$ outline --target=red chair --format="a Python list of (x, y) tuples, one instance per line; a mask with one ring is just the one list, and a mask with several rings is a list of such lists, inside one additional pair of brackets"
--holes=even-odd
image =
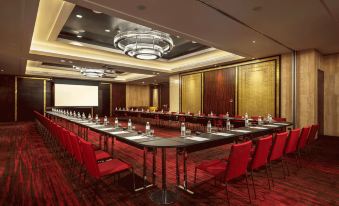
[(215, 177), (222, 177), (222, 179), (225, 183), (226, 187), (227, 199), (229, 205), (230, 203), (228, 191), (227, 185), (229, 181), (244, 175), (246, 180), (247, 185), (248, 195), (251, 203), (251, 200), (248, 181), (247, 176), (247, 168), (249, 160), (251, 149), (252, 144), (251, 140), (246, 142), (232, 145), (230, 154), (227, 160), (213, 160), (205, 161), (195, 167), (195, 171), (194, 182), (196, 182), (196, 177), (197, 169), (201, 170)]
[(275, 161), (280, 161), (282, 166), (283, 173), (285, 178), (284, 160), (283, 159), (284, 150), (288, 136), (288, 132), (284, 132), (282, 133), (278, 133), (275, 138), (271, 152), (269, 158), (269, 167), (271, 175), (272, 180), (272, 184), (274, 187), (274, 181), (272, 172), (272, 168), (271, 163)]
[(253, 174), (253, 170), (256, 170), (260, 168), (261, 167), (265, 166), (266, 170), (266, 174), (268, 182), (269, 188), (270, 189), (271, 189), (270, 185), (270, 181), (269, 176), (267, 162), (269, 154), (272, 145), (272, 141), (273, 139), (271, 134), (270, 136), (262, 138), (259, 139), (255, 148), (254, 154), (249, 165), (250, 175), (251, 173), (252, 183), (253, 187), (255, 196), (256, 198), (256, 192), (254, 182)]
[[(306, 145), (310, 134), (311, 126), (307, 126), (309, 127), (304, 127), (302, 128), (298, 144), (297, 149), (297, 153), (299, 157), (299, 158), (301, 161), (301, 153), (305, 148)], [(300, 161), (300, 167), (302, 166)]]
[[(294, 154), (296, 159), (297, 165), (299, 165), (298, 163), (297, 148), (299, 140), (300, 132), (300, 128), (296, 128), (298, 129), (291, 130), (289, 136), (285, 149), (285, 151), (284, 151), (286, 156), (290, 154)], [(288, 175), (290, 175), (288, 164), (287, 160), (286, 162), (287, 170), (288, 171)]]
[[(95, 153), (91, 143), (87, 142), (81, 142), (82, 154), (82, 158), (84, 162), (85, 167), (90, 175), (96, 179), (97, 180), (99, 180), (106, 176), (112, 175), (119, 174), (126, 171), (130, 171), (132, 173), (133, 183), (133, 191), (135, 191), (135, 182), (134, 171), (133, 166), (129, 164), (122, 161), (118, 159), (112, 159), (112, 160), (101, 163), (97, 163)], [(84, 180), (84, 182), (86, 177), (85, 175)]]
[(307, 144), (312, 144), (317, 140), (317, 136), (316, 135), (318, 131), (319, 127), (319, 125), (317, 124), (313, 125), (312, 124), (311, 128)]
[(277, 117), (273, 117), (272, 119), (277, 122), (286, 122), (286, 118)]

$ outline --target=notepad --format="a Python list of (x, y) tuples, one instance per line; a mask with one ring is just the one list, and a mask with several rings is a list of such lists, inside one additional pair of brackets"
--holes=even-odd
[(234, 134), (225, 133), (217, 132), (218, 133), (213, 133), (213, 134), (221, 136), (233, 136)]
[(115, 128), (102, 128), (99, 130), (106, 131), (111, 130)]
[(274, 125), (268, 124), (269, 125), (265, 125), (263, 126), (270, 127), (280, 127), (278, 125)]
[(233, 132), (247, 133), (250, 133), (252, 131), (244, 130), (230, 130)]
[(187, 137), (186, 139), (192, 140), (195, 141), (205, 141), (209, 139), (207, 138), (206, 138), (195, 136), (191, 136), (193, 137)]
[(275, 123), (273, 124), (282, 125), (286, 125), (286, 126), (290, 124), (284, 123)]
[(116, 131), (114, 132), (110, 132), (110, 134), (126, 134), (130, 132), (125, 131)]
[(248, 128), (255, 129), (260, 129), (263, 130), (268, 128), (262, 127), (250, 127)]
[(136, 136), (124, 137), (129, 140), (135, 140), (149, 138), (147, 136), (137, 135), (139, 136)]

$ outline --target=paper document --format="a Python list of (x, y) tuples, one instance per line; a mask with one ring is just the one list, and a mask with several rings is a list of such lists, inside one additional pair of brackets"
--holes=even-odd
[(215, 133), (213, 133), (213, 134), (221, 136), (233, 136), (234, 134), (227, 133), (217, 132)]
[(246, 133), (250, 133), (252, 131), (244, 130), (230, 130), (234, 132)]
[(209, 139), (207, 138), (205, 138), (196, 136), (193, 136), (185, 138), (191, 140), (196, 141), (205, 141)]

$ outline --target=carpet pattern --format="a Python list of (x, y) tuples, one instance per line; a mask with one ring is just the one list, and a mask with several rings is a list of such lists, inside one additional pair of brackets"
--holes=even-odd
[[(96, 182), (90, 178), (85, 182), (79, 181), (78, 174), (69, 168), (67, 161), (58, 159), (56, 154), (46, 147), (42, 138), (38, 133), (33, 122), (25, 122), (24, 123), (4, 124), (0, 125), (0, 205), (156, 205), (147, 197), (156, 188), (136, 193), (131, 192), (130, 187), (131, 177), (127, 174), (122, 176), (118, 183), (114, 182), (112, 177), (101, 182)], [(339, 205), (339, 190), (338, 186), (339, 174), (339, 139), (333, 138), (321, 138), (302, 162), (303, 168), (297, 168), (294, 159), (287, 159), (291, 174), (284, 180), (281, 168), (279, 164), (273, 166), (273, 174), (275, 181), (275, 186), (271, 191), (268, 188), (264, 170), (255, 172), (254, 176), (257, 193), (257, 199), (252, 200), (252, 205)], [(199, 171), (197, 184), (193, 186), (194, 165), (202, 160), (227, 156), (231, 145), (226, 145), (194, 153), (189, 155), (188, 167), (189, 187), (197, 193), (193, 196), (177, 191), (178, 200), (175, 205), (227, 205), (225, 189), (219, 184), (214, 185), (214, 179)], [(142, 172), (143, 151), (116, 141), (115, 146), (115, 156), (133, 164), (139, 177)], [(245, 180), (240, 179), (229, 186), (231, 205), (249, 205)], [(167, 152), (167, 171), (169, 188), (175, 192), (175, 151), (170, 149)], [(156, 135), (169, 138), (178, 135), (180, 132), (161, 128), (155, 128)], [(161, 187), (161, 151), (157, 153), (157, 186)], [(90, 139), (94, 144), (98, 144), (98, 133), (89, 132)], [(151, 169), (152, 159), (150, 154), (147, 161), (148, 167), (148, 179), (151, 180)], [(142, 129), (144, 125), (137, 125), (137, 129)], [(253, 199), (254, 195), (251, 187), (251, 195)]]

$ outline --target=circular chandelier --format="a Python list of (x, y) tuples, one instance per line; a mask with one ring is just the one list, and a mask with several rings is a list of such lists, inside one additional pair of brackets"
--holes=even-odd
[(107, 69), (103, 69), (87, 68), (83, 67), (73, 66), (74, 69), (78, 71), (83, 75), (87, 77), (99, 77), (97, 78), (105, 77), (116, 78), (117, 76), (117, 75), (114, 70)]
[(166, 53), (168, 53), (174, 47), (173, 41), (169, 34), (164, 33), (159, 31), (128, 31), (124, 32), (121, 32), (114, 37), (114, 43), (115, 47), (121, 49), (125, 54), (138, 59), (147, 60), (152, 60), (160, 58)]

